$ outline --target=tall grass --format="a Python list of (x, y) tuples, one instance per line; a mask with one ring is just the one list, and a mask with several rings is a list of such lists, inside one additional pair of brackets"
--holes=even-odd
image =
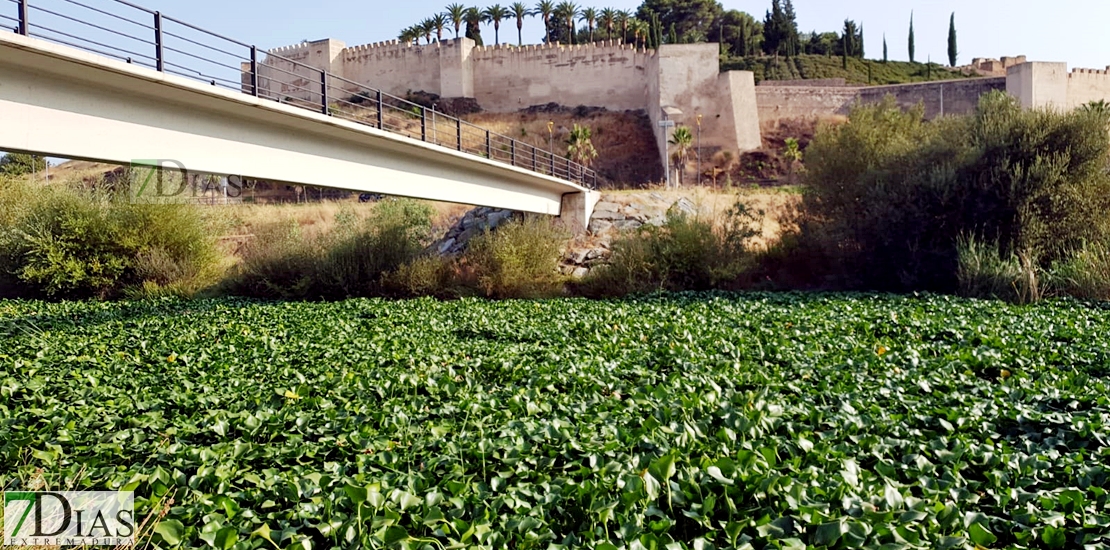
[(1054, 264), (1049, 276), (1053, 287), (1061, 293), (1084, 299), (1097, 300), (1110, 300), (1110, 248), (1102, 242), (1086, 243), (1063, 260)]
[(425, 204), (411, 200), (388, 200), (378, 204), (370, 216), (360, 219), (349, 210), (339, 210), (330, 231), (307, 234), (293, 219), (281, 220), (259, 227), (241, 254), (242, 260), (237, 273), (228, 284), (229, 292), (247, 296), (288, 299), (341, 299), (349, 297), (379, 295), (385, 292), (384, 276), (415, 258), (430, 239), (432, 209)]

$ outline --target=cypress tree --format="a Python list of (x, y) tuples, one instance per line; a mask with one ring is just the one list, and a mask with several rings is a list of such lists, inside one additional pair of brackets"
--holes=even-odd
[(950, 19), (950, 26), (948, 38), (948, 53), (949, 63), (951, 67), (956, 67), (958, 55), (957, 40), (957, 36), (954, 19), (954, 12), (953, 12)]
[(909, 32), (908, 45), (909, 59), (912, 64), (915, 60), (915, 37), (913, 21), (913, 12), (911, 11), (910, 27)]
[(884, 33), (883, 42), (883, 62), (886, 63), (888, 62), (888, 51), (887, 42)]
[(859, 32), (858, 39), (856, 42), (856, 53), (858, 57), (862, 59), (865, 57), (864, 34), (864, 28), (862, 22), (859, 28)]
[(739, 45), (738, 52), (739, 56), (744, 57), (748, 56), (747, 45), (746, 26), (746, 21), (742, 21), (739, 28)]

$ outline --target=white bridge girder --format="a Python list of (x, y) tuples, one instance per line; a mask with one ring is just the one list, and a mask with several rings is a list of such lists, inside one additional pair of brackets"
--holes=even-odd
[(0, 150), (32, 152), (53, 156), (128, 164), (135, 160), (169, 159), (191, 171), (236, 175), (277, 182), (310, 185), (508, 209), (551, 215), (563, 215), (571, 227), (581, 230), (588, 221), (598, 194), (576, 184), (311, 111), (204, 84), (13, 33), (0, 33)]

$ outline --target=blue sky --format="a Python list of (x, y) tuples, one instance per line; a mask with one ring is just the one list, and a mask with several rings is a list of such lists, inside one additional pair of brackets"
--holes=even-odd
[[(1110, 62), (1110, 0), (933, 0), (850, 0), (835, 2), (824, 0), (795, 0), (801, 30), (837, 30), (847, 17), (864, 23), (868, 57), (881, 57), (881, 40), (886, 33), (892, 59), (907, 59), (906, 33), (911, 9), (915, 14), (918, 59), (946, 60), (946, 40), (949, 14), (956, 13), (962, 64), (974, 57), (995, 57), (1025, 54), (1032, 60), (1067, 61), (1071, 67), (1105, 68)], [(266, 48), (327, 37), (338, 38), (352, 45), (395, 38), (400, 29), (442, 9), (448, 0), (411, 0), (388, 2), (381, 0), (269, 0), (264, 3), (235, 0), (131, 0), (201, 26)], [(738, 9), (762, 17), (771, 0), (725, 0), (722, 4), (728, 9)], [(634, 9), (641, 3), (637, 0), (611, 0), (595, 3), (578, 0), (580, 5)], [(533, 19), (525, 23), (525, 42), (539, 42), (543, 26)], [(515, 23), (502, 24), (502, 38), (515, 41)], [(108, 0), (85, 0), (95, 5)], [(484, 33), (492, 42), (492, 29)], [(475, 5), (491, 4), (494, 0), (486, 0)]]

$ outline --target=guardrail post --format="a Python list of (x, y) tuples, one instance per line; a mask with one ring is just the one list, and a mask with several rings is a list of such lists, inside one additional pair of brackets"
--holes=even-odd
[(532, 147), (532, 171), (534, 172), (538, 172), (537, 158), (536, 149), (535, 147)]
[(259, 96), (259, 75), (257, 57), (257, 47), (251, 45), (251, 56), (250, 60), (251, 66), (251, 84), (252, 94), (255, 98)]
[(462, 128), (461, 119), (456, 118), (455, 123), (456, 121), (457, 150), (461, 152), (463, 147), (462, 138)]
[(510, 153), (511, 165), (515, 167), (516, 165), (516, 140), (512, 140), (510, 143)]
[(18, 9), (18, 33), (24, 36), (29, 36), (29, 31), (28, 17), (29, 15), (29, 0), (19, 0)]
[(384, 129), (384, 122), (383, 109), (384, 105), (383, 100), (383, 94), (381, 90), (377, 90), (377, 128), (380, 130)]
[(156, 69), (160, 72), (164, 72), (164, 43), (161, 12), (154, 12), (154, 19), (155, 42), (156, 54)]
[(421, 107), (421, 141), (427, 141), (427, 107)]
[(486, 130), (486, 150), (487, 158), (493, 160), (492, 152), (492, 148), (490, 132), (489, 130)]
[(321, 71), (321, 92), (322, 114), (329, 115), (328, 80), (328, 76), (326, 71)]
[(553, 151), (548, 151), (548, 152), (550, 159), (551, 176), (555, 178), (555, 157)]

